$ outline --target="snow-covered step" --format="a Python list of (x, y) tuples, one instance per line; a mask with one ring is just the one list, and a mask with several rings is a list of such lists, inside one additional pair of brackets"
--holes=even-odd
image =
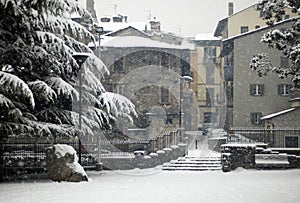
[(196, 164), (187, 163), (177, 164), (172, 164), (168, 163), (170, 164), (164, 164), (163, 167), (173, 166), (176, 167), (217, 167), (221, 165), (219, 164), (204, 164), (200, 163)]
[(172, 164), (179, 164), (177, 165), (184, 164), (192, 164), (201, 165), (205, 164), (210, 165), (220, 164), (220, 161), (188, 161), (190, 160), (184, 161), (178, 161), (174, 160), (169, 162)]
[(223, 168), (221, 167), (210, 168), (200, 167), (179, 167), (181, 168), (175, 167), (165, 167), (167, 168), (163, 168), (163, 170), (174, 171), (215, 171), (220, 170)]
[(180, 161), (182, 160), (197, 161), (205, 161), (210, 162), (219, 161), (222, 159), (218, 157), (219, 158), (212, 158), (198, 157), (199, 158), (195, 157), (184, 157), (186, 158), (181, 158), (177, 159)]
[(168, 163), (163, 164), (162, 169), (165, 170), (169, 170), (173, 171), (175, 170), (194, 171), (206, 171), (211, 170), (209, 171), (216, 170), (222, 170), (221, 159), (220, 157), (182, 157), (175, 160), (173, 160)]

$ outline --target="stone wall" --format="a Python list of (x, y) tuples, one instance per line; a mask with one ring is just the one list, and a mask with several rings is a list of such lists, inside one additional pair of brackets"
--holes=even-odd
[(233, 170), (239, 167), (242, 167), (246, 169), (254, 169), (255, 167), (255, 155), (256, 145), (252, 144), (225, 144), (221, 146), (221, 153), (222, 170), (225, 172)]
[(111, 170), (128, 170), (136, 168), (144, 169), (145, 168), (150, 168), (155, 167), (171, 160), (174, 160), (185, 155), (186, 144), (179, 144), (177, 145), (171, 146), (171, 148), (166, 148), (162, 150), (157, 151), (156, 153), (152, 153), (148, 155), (143, 155), (139, 154), (131, 157), (103, 157), (102, 156), (101, 161), (103, 164), (104, 169)]

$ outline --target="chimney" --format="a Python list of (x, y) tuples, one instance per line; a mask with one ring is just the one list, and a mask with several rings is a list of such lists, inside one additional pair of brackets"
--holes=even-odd
[(229, 2), (228, 5), (228, 16), (231, 16), (233, 14), (234, 10), (234, 6), (233, 2)]
[(154, 19), (150, 21), (151, 31), (160, 32), (161, 31), (161, 27), (159, 26), (161, 26), (160, 21), (156, 20), (156, 17), (154, 17)]

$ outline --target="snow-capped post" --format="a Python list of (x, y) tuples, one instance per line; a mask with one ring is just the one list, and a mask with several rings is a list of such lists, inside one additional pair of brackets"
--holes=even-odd
[(79, 101), (79, 125), (80, 135), (78, 140), (79, 142), (79, 149), (78, 153), (79, 157), (79, 164), (81, 164), (81, 139), (80, 141), (82, 130), (82, 66), (83, 64), (86, 60), (91, 54), (90, 53), (86, 53), (74, 52), (73, 55), (73, 57), (76, 61), (79, 66)]

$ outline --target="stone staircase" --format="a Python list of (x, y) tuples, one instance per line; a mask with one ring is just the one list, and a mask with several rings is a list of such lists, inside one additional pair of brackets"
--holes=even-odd
[(185, 157), (181, 157), (176, 160), (173, 160), (170, 162), (163, 164), (162, 168), (163, 170), (174, 171), (209, 171), (222, 170), (221, 159), (220, 157), (199, 157), (191, 156), (187, 156)]

